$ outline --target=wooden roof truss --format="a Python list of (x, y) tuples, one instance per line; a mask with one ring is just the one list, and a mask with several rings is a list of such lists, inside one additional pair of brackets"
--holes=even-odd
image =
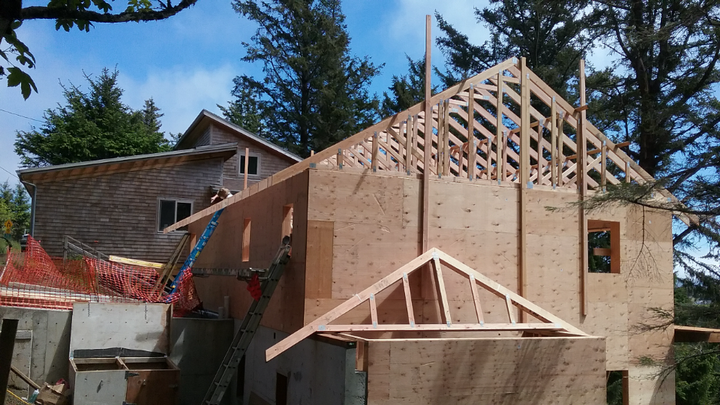
[[(434, 331), (471, 332), (506, 331), (528, 332), (543, 334), (547, 333), (564, 335), (587, 336), (584, 332), (557, 317), (436, 248), (432, 248), (426, 252), (338, 306), (305, 326), (270, 348), (266, 352), (266, 360), (269, 361), (314, 333), (379, 332), (411, 331), (424, 332)], [(428, 264), (432, 266), (438, 292), (438, 304), (444, 323), (436, 324), (416, 323), (408, 279), (410, 274)], [(457, 324), (453, 323), (443, 273), (447, 268), (465, 277), (468, 282), (468, 298), (474, 305), (477, 322)], [(402, 283), (405, 299), (408, 322), (401, 324), (387, 324), (379, 323), (375, 297), (381, 292)], [(508, 321), (504, 323), (485, 323), (478, 287), (483, 288), (503, 300), (507, 309)], [(370, 324), (361, 324), (341, 325), (332, 323), (345, 314), (362, 305), (368, 305)], [(532, 323), (518, 322), (515, 308), (528, 314), (541, 321)]]

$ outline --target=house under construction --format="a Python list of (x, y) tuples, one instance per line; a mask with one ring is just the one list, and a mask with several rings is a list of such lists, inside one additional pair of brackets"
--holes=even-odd
[[(671, 212), (619, 205), (587, 212), (576, 203), (624, 182), (645, 183), (653, 179), (586, 119), (583, 64), (579, 107), (569, 104), (527, 67), (523, 59), (507, 60), (284, 170), (223, 201), (193, 215), (165, 230), (188, 225), (190, 234), (201, 235), (212, 213), (225, 208), (216, 230), (195, 265), (208, 277), (196, 277), (195, 284), (206, 309), (228, 306), (231, 318), (242, 319), (252, 300), (244, 282), (229, 281), (226, 269), (267, 266), (283, 236), (292, 234), (292, 256), (239, 373), (238, 395), (249, 404), (443, 404), (605, 404), (607, 375), (611, 372), (622, 373), (624, 402), (628, 404), (671, 404), (675, 402), (674, 373), (662, 373), (672, 356), (673, 329), (637, 327), (652, 322), (652, 309), (673, 310), (673, 293)], [(589, 272), (588, 263), (591, 255), (601, 256), (607, 267), (604, 272)], [(608, 246), (593, 247), (587, 239), (594, 234), (607, 239)], [(657, 193), (656, 199), (674, 199), (670, 194)]]

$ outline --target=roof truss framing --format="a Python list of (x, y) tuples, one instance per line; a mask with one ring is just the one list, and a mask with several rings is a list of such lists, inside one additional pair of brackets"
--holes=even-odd
[[(266, 351), (266, 360), (269, 361), (309, 336), (316, 332), (325, 333), (365, 332), (412, 331), (422, 332), (433, 331), (476, 331), (511, 331), (541, 333), (548, 332), (565, 335), (588, 336), (584, 332), (557, 317), (436, 248), (432, 248), (426, 252), (338, 306), (292, 334)], [(414, 314), (408, 276), (426, 265), (432, 266), (438, 292), (438, 304), (444, 323), (438, 324), (417, 323)], [(469, 294), (474, 305), (477, 322), (456, 324), (452, 322), (452, 317), (443, 275), (446, 270), (451, 270), (467, 278)], [(376, 298), (377, 294), (389, 288), (402, 284), (405, 298), (408, 322), (403, 324), (380, 324), (378, 320)], [(479, 286), (505, 301), (509, 320), (504, 323), (485, 323), (479, 293)], [(371, 324), (338, 325), (333, 323), (346, 313), (362, 305), (368, 305)], [(515, 312), (516, 308), (529, 314), (542, 322), (528, 323), (518, 322)]]

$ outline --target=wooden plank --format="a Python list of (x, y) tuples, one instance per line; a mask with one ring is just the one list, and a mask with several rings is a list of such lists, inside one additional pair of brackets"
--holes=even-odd
[(378, 167), (378, 154), (379, 150), (378, 141), (378, 134), (379, 133), (375, 132), (372, 139), (372, 155), (371, 159), (372, 169), (375, 173), (377, 171)]
[(406, 127), (405, 148), (405, 170), (407, 174), (410, 174), (412, 170), (412, 153), (414, 149), (413, 138), (413, 124), (412, 117), (408, 116)]
[(244, 170), (243, 190), (247, 189), (248, 185), (248, 175), (250, 155), (249, 154), (249, 148), (245, 148)]
[(607, 176), (607, 145), (605, 141), (602, 142), (601, 159), (601, 187), (603, 192), (607, 191), (606, 190)]
[(443, 111), (443, 132), (444, 134), (442, 147), (443, 151), (443, 166), (443, 176), (450, 176), (450, 155), (449, 151), (450, 145), (450, 140), (449, 121), (451, 120), (450, 113), (450, 105), (449, 100), (445, 100)]
[(509, 295), (506, 295), (505, 298), (506, 306), (509, 319), (510, 323), (512, 324), (516, 324), (516, 322), (513, 305), (512, 306), (512, 301)]
[(527, 272), (527, 214), (526, 210), (527, 204), (527, 189), (529, 186), (529, 164), (530, 138), (529, 134), (530, 118), (530, 96), (529, 83), (526, 62), (524, 56), (521, 60), (521, 137), (520, 150), (521, 154), (520, 169), (520, 192), (519, 217), (520, 221), (519, 226), (519, 243), (518, 247), (519, 251), (518, 286), (518, 294), (521, 296), (526, 296)]
[(372, 328), (375, 329), (378, 327), (378, 323), (377, 306), (374, 294), (370, 294), (370, 296), (368, 300), (370, 308), (371, 320), (372, 324)]
[(477, 286), (474, 275), (469, 275), (469, 281), (475, 309), (478, 321), (482, 326), (484, 323), (484, 317), (480, 301), (479, 293), (477, 289)]
[(125, 264), (137, 266), (146, 267), (157, 269), (161, 269), (165, 264), (159, 263), (134, 259), (122, 257), (121, 256), (109, 255), (109, 261), (112, 262)]
[(336, 166), (338, 169), (342, 169), (343, 168), (344, 160), (344, 156), (342, 148), (339, 148), (337, 152), (336, 159)]
[(431, 84), (431, 48), (432, 44), (431, 37), (431, 16), (426, 14), (426, 39), (425, 66), (425, 94), (424, 109), (426, 121), (424, 129), (424, 155), (423, 178), (423, 186), (422, 193), (423, 197), (422, 208), (422, 251), (427, 251), (429, 248), (429, 204), (430, 152), (432, 145), (432, 124), (430, 119), (432, 115)]
[(437, 287), (440, 298), (441, 312), (443, 313), (445, 321), (448, 325), (452, 324), (452, 318), (449, 310), (449, 306), (445, 284), (444, 279), (442, 273), (442, 267), (439, 260), (438, 256), (433, 256), (433, 263), (435, 270), (435, 274), (437, 283)]
[[(588, 281), (588, 227), (585, 210), (581, 204), (579, 208), (580, 238), (580, 273), (581, 277), (580, 284), (580, 302), (582, 315), (588, 315), (588, 310), (587, 287)], [(585, 139), (586, 119), (586, 110), (582, 109), (579, 113), (579, 123), (577, 133), (577, 151), (578, 157), (577, 162), (578, 166), (577, 173), (580, 196), (581, 203), (585, 200), (587, 192), (587, 167), (586, 163), (587, 155), (587, 143)], [(580, 63), (579, 75), (580, 107), (586, 106), (585, 81), (585, 62), (581, 58)]]
[(305, 294), (306, 298), (332, 298), (332, 282), (334, 234), (334, 221), (307, 220), (307, 242), (305, 274)]
[(337, 333), (367, 331), (467, 331), (529, 331), (536, 330), (559, 331), (564, 330), (560, 326), (550, 323), (486, 323), (483, 325), (472, 323), (470, 324), (417, 324), (413, 326), (409, 325), (387, 324), (378, 324), (377, 326), (360, 324), (338, 325), (326, 325), (323, 330), (327, 332)]
[[(503, 135), (503, 102), (504, 84), (502, 72), (499, 72), (497, 76), (496, 105), (496, 115), (497, 119), (496, 132), (496, 148), (497, 152), (496, 167), (496, 176), (495, 176), (499, 183), (504, 180), (503, 173), (504, 175), (503, 155), (503, 151), (505, 144), (502, 142), (505, 142)], [(488, 167), (490, 163), (488, 162)]]
[(553, 188), (557, 188), (558, 159), (557, 140), (558, 142), (557, 119), (557, 107), (555, 99), (553, 97), (551, 104), (551, 117), (550, 122), (551, 128), (551, 169), (550, 173), (551, 177), (551, 184)]
[[(475, 87), (471, 84), (469, 88), (468, 107), (467, 121), (468, 129), (468, 164), (467, 175), (469, 180), (475, 180), (475, 175), (476, 163), (475, 158), (477, 154), (475, 132), (474, 105)], [(488, 155), (488, 161), (489, 159), (489, 153)]]
[(405, 298), (409, 324), (412, 326), (415, 325), (415, 319), (413, 307), (412, 300), (411, 292), (408, 277), (406, 272), (402, 277)]

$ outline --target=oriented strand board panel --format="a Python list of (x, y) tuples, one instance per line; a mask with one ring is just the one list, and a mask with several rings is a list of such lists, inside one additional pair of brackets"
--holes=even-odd
[(74, 357), (73, 351), (83, 349), (93, 349), (122, 348), (168, 354), (169, 350), (171, 308), (170, 304), (152, 304), (148, 303), (134, 304), (94, 303), (76, 303), (73, 307), (72, 323), (70, 343), (70, 357)]
[[(262, 325), (290, 333), (302, 327), (305, 289), (305, 273), (307, 222), (308, 171), (304, 171), (282, 182), (272, 185), (237, 203), (227, 207), (220, 217), (216, 230), (196, 262), (196, 268), (268, 268), (282, 241), (286, 206), (293, 204), (292, 254), (262, 320)], [(225, 276), (211, 276), (206, 278), (194, 277), (196, 288), (205, 308), (215, 310), (224, 305), (224, 296), (230, 296), (230, 316), (238, 320), (244, 317), (252, 299), (246, 288), (248, 283)], [(249, 261), (242, 262), (243, 230), (245, 219), (252, 220), (249, 244)], [(190, 232), (198, 235), (202, 233), (207, 223), (207, 219), (190, 225)]]
[(306, 285), (305, 298), (332, 298), (332, 277), (334, 230), (334, 222), (330, 221), (308, 221), (307, 240), (306, 266), (313, 270), (306, 273)]
[(604, 338), (585, 338), (524, 338), (474, 339), (371, 340), (368, 344), (368, 405), (463, 404), (605, 404), (605, 349)]

